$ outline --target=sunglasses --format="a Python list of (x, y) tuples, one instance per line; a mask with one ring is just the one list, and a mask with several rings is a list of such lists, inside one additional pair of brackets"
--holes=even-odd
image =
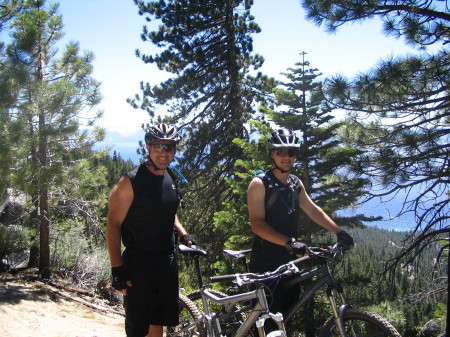
[(174, 152), (176, 148), (175, 144), (152, 144), (151, 147), (157, 152), (161, 152), (164, 150), (166, 150), (166, 152)]
[(290, 149), (282, 148), (284, 149), (280, 149), (274, 150), (275, 154), (280, 157), (296, 157), (297, 155), (297, 149)]

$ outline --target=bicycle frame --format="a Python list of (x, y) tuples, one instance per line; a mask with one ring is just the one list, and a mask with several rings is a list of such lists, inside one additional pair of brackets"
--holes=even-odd
[[(201, 290), (205, 319), (207, 325), (207, 329), (211, 337), (217, 337), (221, 335), (220, 322), (220, 318), (225, 315), (218, 315), (210, 311), (209, 300), (225, 306), (234, 307), (239, 303), (252, 300), (257, 299), (255, 306), (250, 311), (249, 315), (238, 329), (234, 336), (235, 337), (243, 337), (251, 329), (252, 325), (256, 323), (260, 336), (265, 336), (264, 329), (264, 321), (268, 318), (272, 318), (277, 324), (279, 329), (285, 334), (285, 330), (282, 315), (280, 314), (273, 314), (268, 311), (268, 306), (264, 289), (261, 285), (256, 290), (240, 294), (223, 297), (224, 298), (218, 297), (211, 293), (206, 289)], [(247, 307), (243, 310), (239, 310), (225, 316), (231, 316), (236, 315), (243, 311), (247, 311)]]
[[(327, 285), (326, 293), (332, 310), (333, 316), (341, 336), (346, 336), (344, 331), (342, 318), (346, 309), (349, 307), (345, 300), (342, 287), (336, 283), (329, 268), (328, 264), (323, 264), (309, 271), (301, 273), (300, 275), (292, 277), (292, 279), (286, 283), (287, 287), (303, 281), (317, 277), (313, 284), (307, 288), (306, 292), (290, 307), (285, 315), (285, 322), (289, 322), (297, 311), (301, 307), (309, 300), (313, 297), (318, 290)], [(340, 302), (342, 303), (338, 310), (338, 308), (336, 301), (336, 296), (335, 291), (339, 297)]]
[[(269, 312), (269, 309), (263, 284), (257, 283), (256, 290), (250, 291), (243, 293), (223, 297), (219, 297), (210, 292), (204, 284), (199, 263), (199, 255), (203, 255), (198, 253), (188, 252), (188, 253), (181, 251), (184, 254), (190, 255), (194, 259), (198, 282), (201, 289), (201, 297), (204, 310), (202, 320), (206, 322), (206, 327), (209, 337), (220, 337), (221, 333), (220, 319), (239, 315), (243, 311), (250, 313), (244, 320), (236, 332), (233, 337), (244, 337), (255, 323), (260, 337), (265, 337), (264, 324), (267, 319), (273, 319), (279, 328), (278, 335), (286, 336), (286, 332), (282, 313), (273, 314)], [(222, 305), (229, 308), (235, 308), (239, 303), (256, 300), (254, 307), (248, 306), (240, 310), (236, 310), (226, 314), (218, 314), (211, 311), (209, 301)], [(187, 330), (200, 322), (197, 321), (182, 330)], [(212, 282), (221, 281), (220, 277), (215, 280), (211, 279)]]
[[(343, 327), (343, 319), (345, 310), (349, 307), (345, 300), (342, 287), (336, 283), (327, 263), (322, 264), (308, 271), (303, 271), (298, 275), (292, 276), (291, 280), (286, 282), (286, 287), (311, 279), (316, 277), (314, 283), (306, 289), (305, 293), (288, 309), (284, 316), (284, 323), (287, 324), (298, 310), (309, 300), (314, 297), (315, 293), (325, 286), (327, 287), (326, 291), (327, 297), (331, 307), (334, 320), (341, 336), (346, 336)], [(245, 264), (245, 257), (249, 252), (249, 250), (239, 252), (225, 251), (226, 254), (238, 259), (244, 259)], [(295, 263), (299, 263), (310, 258), (308, 257), (303, 257), (292, 262)], [(339, 308), (336, 302), (336, 296), (338, 296), (341, 304)]]

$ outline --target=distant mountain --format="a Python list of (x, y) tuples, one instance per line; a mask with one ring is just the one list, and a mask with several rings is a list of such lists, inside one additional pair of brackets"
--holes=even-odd
[(111, 148), (109, 152), (111, 156), (115, 150), (124, 160), (131, 160), (134, 164), (138, 164), (141, 156), (137, 154), (137, 150), (139, 146), (139, 140), (144, 140), (144, 135), (142, 131), (139, 131), (135, 133), (125, 135), (118, 132), (111, 131), (107, 131), (107, 133), (104, 141), (97, 143), (94, 149), (97, 150), (103, 149), (108, 147)]

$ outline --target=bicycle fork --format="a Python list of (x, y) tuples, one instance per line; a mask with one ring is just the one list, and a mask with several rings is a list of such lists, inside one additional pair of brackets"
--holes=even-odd
[(337, 328), (341, 337), (347, 337), (347, 334), (345, 333), (344, 326), (344, 320), (343, 322), (345, 310), (350, 306), (346, 304), (345, 299), (341, 291), (337, 291), (340, 298), (341, 303), (343, 303), (339, 309), (336, 303), (335, 296), (332, 289), (328, 288), (327, 291), (327, 296), (329, 301), (332, 308), (334, 320)]
[[(281, 313), (274, 314), (268, 311), (268, 305), (267, 300), (264, 293), (258, 290), (258, 299), (264, 308), (267, 308), (266, 312), (259, 317), (256, 321), (256, 326), (258, 331), (259, 337), (275, 337), (279, 336), (286, 337), (286, 332), (283, 317)], [(278, 330), (270, 332), (269, 334), (265, 334), (264, 326), (266, 319), (271, 319), (275, 321), (278, 327)]]

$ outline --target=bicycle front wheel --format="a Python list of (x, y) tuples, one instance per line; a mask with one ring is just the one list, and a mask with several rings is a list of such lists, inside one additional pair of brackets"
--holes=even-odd
[[(344, 320), (344, 329), (347, 336), (358, 337), (401, 337), (401, 336), (394, 326), (385, 319), (378, 315), (364, 310), (350, 308), (345, 311), (343, 322)], [(336, 325), (333, 317), (330, 317), (325, 324), (319, 333), (319, 337), (334, 337), (341, 336)]]
[(167, 327), (166, 334), (167, 337), (183, 337), (200, 336), (204, 336), (205, 332), (204, 323), (202, 319), (202, 315), (194, 303), (185, 296), (179, 293), (179, 325), (175, 326), (171, 326)]

